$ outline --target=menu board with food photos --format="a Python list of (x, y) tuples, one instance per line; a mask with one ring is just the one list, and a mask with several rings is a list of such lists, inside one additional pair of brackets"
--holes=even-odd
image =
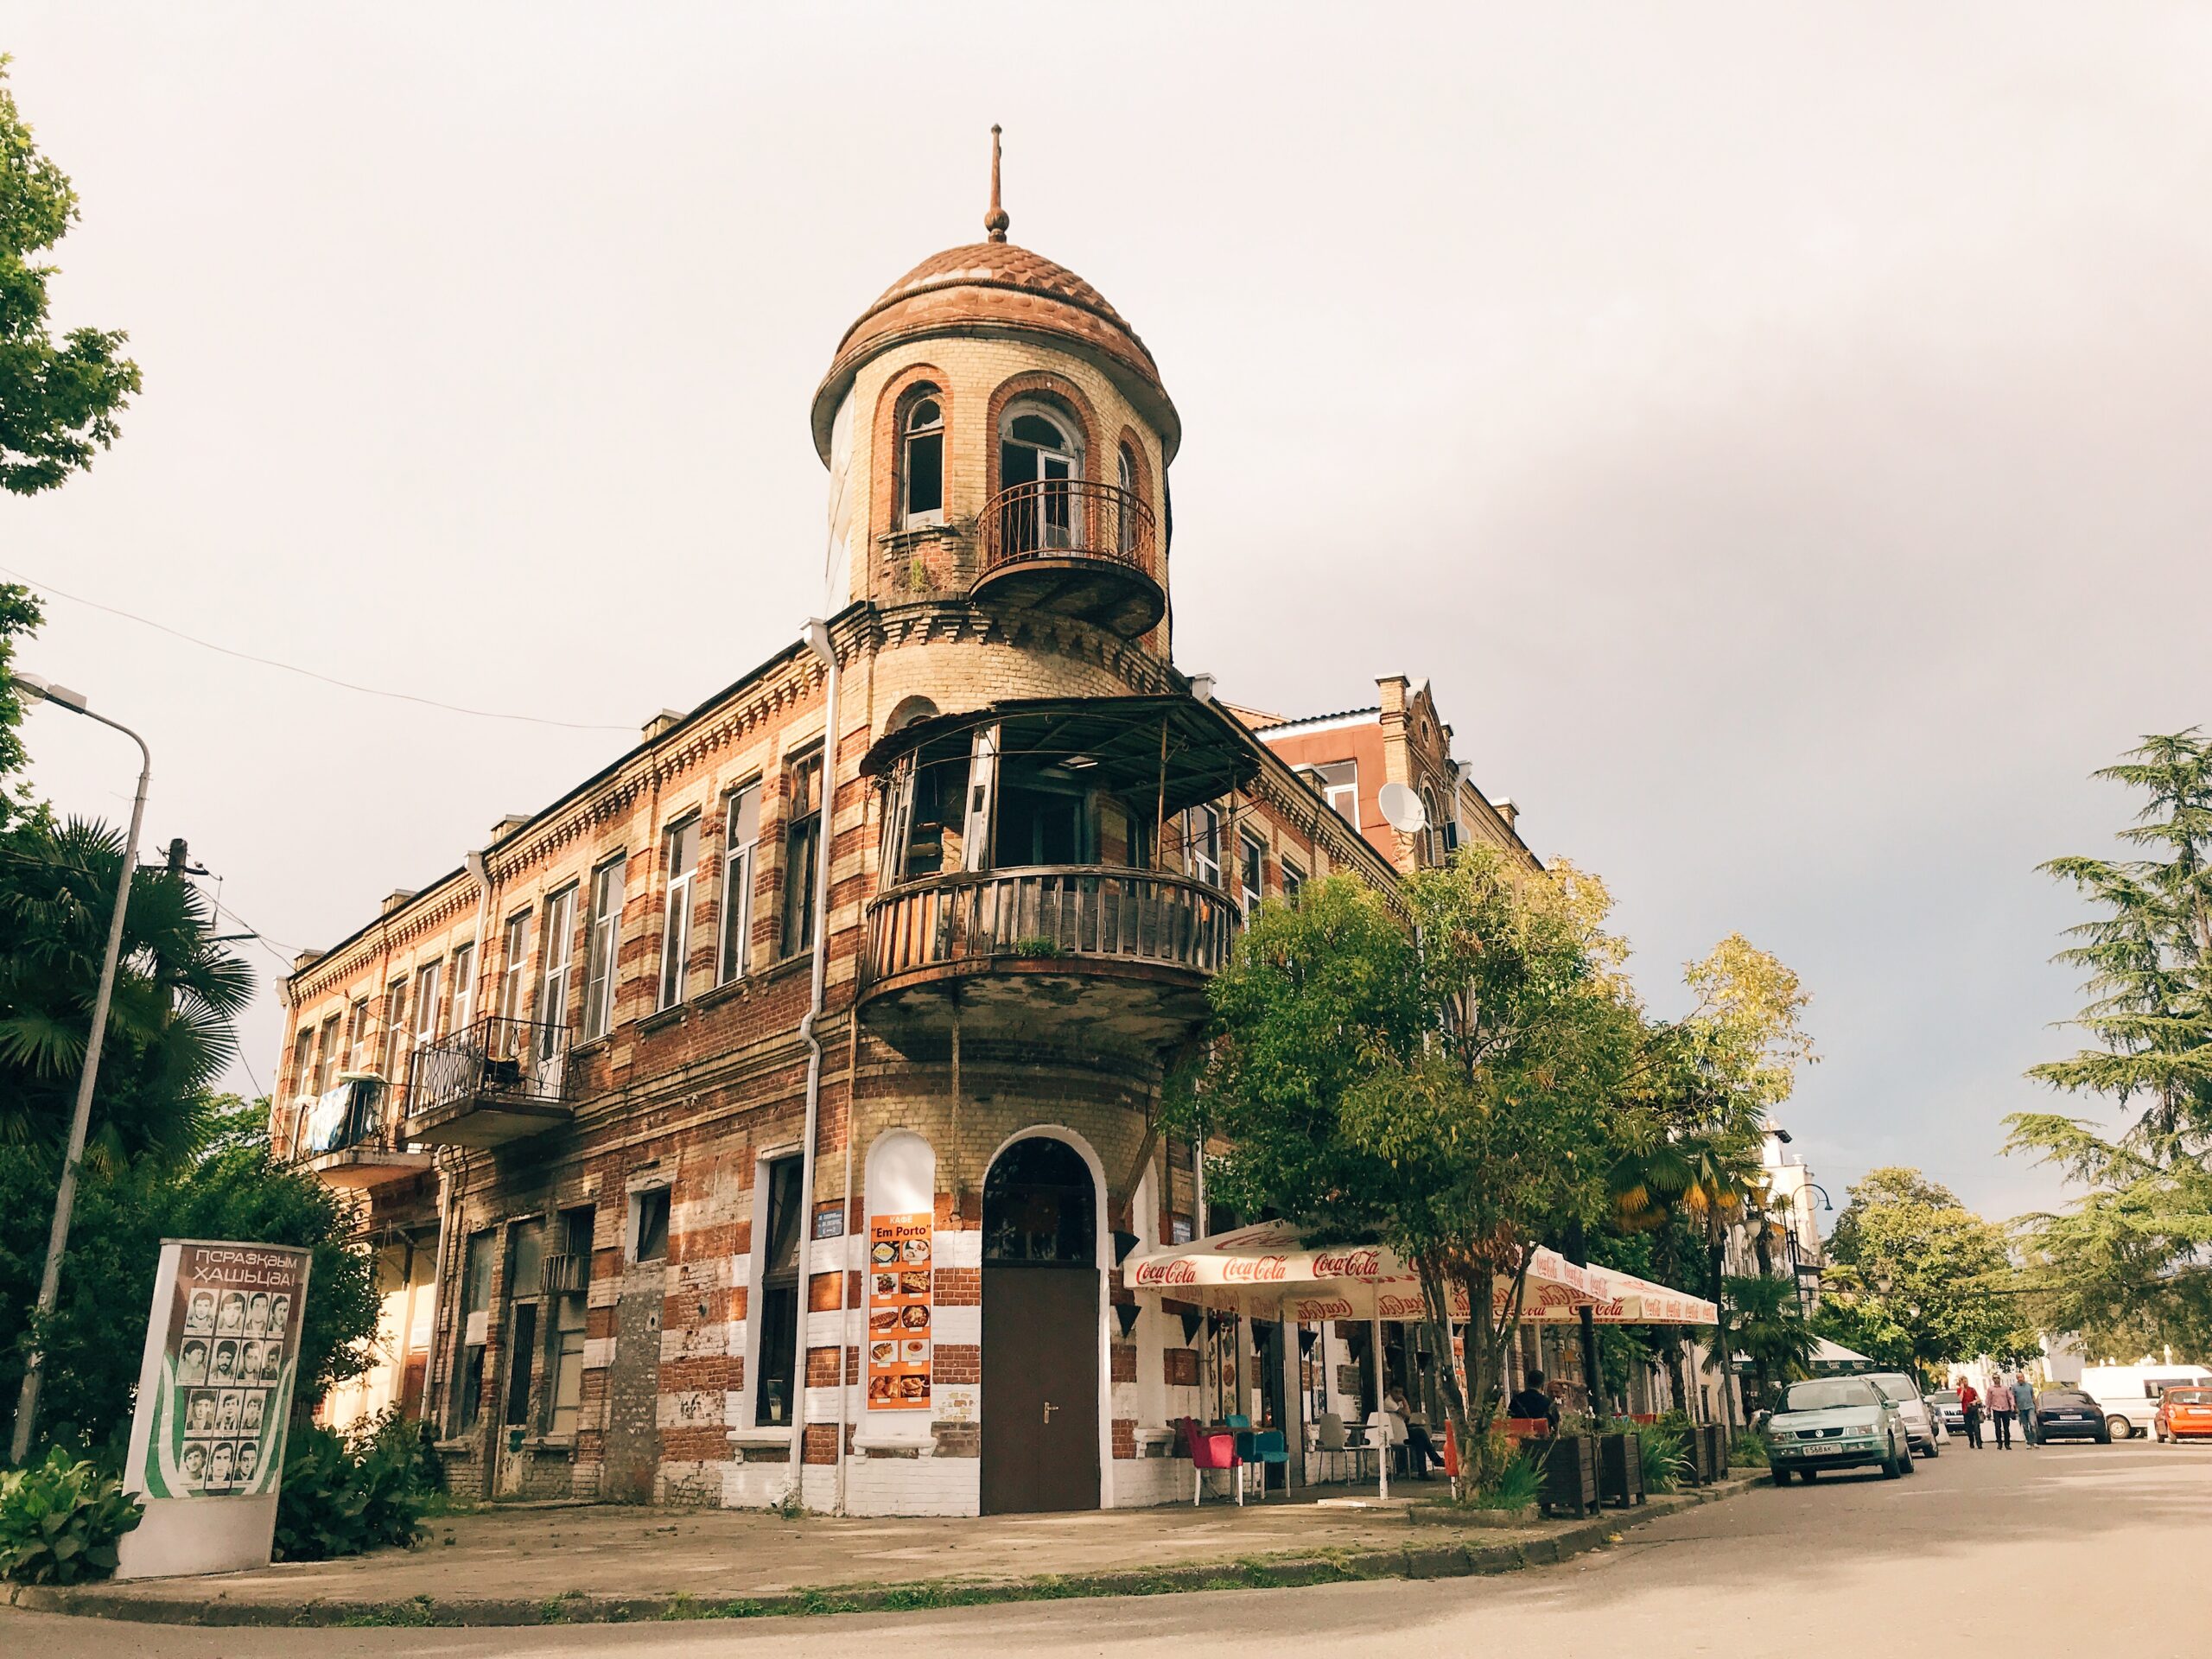
[(247, 1243), (172, 1242), (167, 1298), (157, 1295), (149, 1347), (159, 1342), (152, 1400), (141, 1400), (138, 1414), (147, 1423), (143, 1447), (134, 1446), (137, 1488), (154, 1498), (185, 1498), (256, 1496), (274, 1492), (281, 1469), (304, 1311), (309, 1256), (303, 1249)]
[(931, 1403), (931, 1285), (933, 1218), (928, 1212), (874, 1216), (871, 1220), (868, 1274), (868, 1405), (874, 1409), (927, 1409)]

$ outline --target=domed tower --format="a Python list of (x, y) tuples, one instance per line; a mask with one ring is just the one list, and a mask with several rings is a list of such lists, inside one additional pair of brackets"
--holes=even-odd
[(1008, 242), (1009, 217), (1000, 203), (998, 129), (995, 127), (988, 240), (938, 252), (893, 283), (846, 332), (811, 405), (815, 445), (832, 473), (832, 597), (889, 607), (962, 598), (992, 611), (1070, 618), (1142, 646), (1159, 664), (1168, 660), (1166, 474), (1179, 441), (1179, 422), (1153, 357), (1135, 332), (1094, 287), (1053, 261)]

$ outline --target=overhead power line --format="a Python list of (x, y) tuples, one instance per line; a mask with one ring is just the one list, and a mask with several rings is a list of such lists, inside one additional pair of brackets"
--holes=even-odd
[(0, 573), (37, 590), (143, 626), (216, 653), (284, 671), (361, 695), (413, 703), (467, 716), (582, 731), (628, 732), (633, 728), (621, 724), (569, 721), (518, 713), (477, 709), (414, 694), (350, 682), (301, 665), (240, 650), (194, 636), (168, 625), (55, 587), (19, 570), (0, 565)]

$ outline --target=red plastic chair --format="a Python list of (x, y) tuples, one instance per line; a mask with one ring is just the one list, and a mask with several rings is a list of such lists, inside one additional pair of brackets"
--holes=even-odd
[(1204, 1472), (1210, 1471), (1235, 1471), (1236, 1478), (1236, 1502), (1242, 1506), (1243, 1487), (1243, 1462), (1239, 1455), (1234, 1430), (1206, 1430), (1193, 1419), (1184, 1418), (1181, 1426), (1194, 1471), (1194, 1508), (1202, 1501)]

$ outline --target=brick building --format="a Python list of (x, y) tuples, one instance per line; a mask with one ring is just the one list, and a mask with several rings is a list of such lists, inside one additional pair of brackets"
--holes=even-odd
[[(1200, 1160), (1153, 1121), (1163, 1071), (1203, 1019), (1205, 987), (1248, 908), (1336, 872), (1379, 882), (1475, 835), (1519, 850), (1511, 810), (1467, 782), (1425, 683), (1383, 679), (1376, 709), (1304, 721), (1229, 709), (1172, 662), (1168, 479), (1181, 429), (1151, 353), (1110, 304), (1072, 273), (1007, 241), (995, 186), (988, 240), (926, 259), (873, 303), (839, 343), (810, 412), (830, 486), (830, 620), (693, 711), (656, 717), (633, 749), (538, 812), (494, 824), (480, 851), (294, 969), (274, 1135), (278, 1149), (356, 1193), (387, 1293), (378, 1368), (329, 1404), (341, 1417), (392, 1404), (435, 1421), (456, 1489), (735, 1505), (803, 1501), (854, 1512), (951, 1513), (1160, 1503), (1188, 1491), (1165, 1425), (1243, 1376), (1295, 1388), (1341, 1357), (1325, 1345), (1301, 1374), (1281, 1332), (1222, 1340), (1195, 1312), (1122, 1290), (1112, 1268), (1130, 1247), (1208, 1231)], [(1376, 805), (1389, 781), (1424, 798), (1432, 829), (1401, 836)]]

